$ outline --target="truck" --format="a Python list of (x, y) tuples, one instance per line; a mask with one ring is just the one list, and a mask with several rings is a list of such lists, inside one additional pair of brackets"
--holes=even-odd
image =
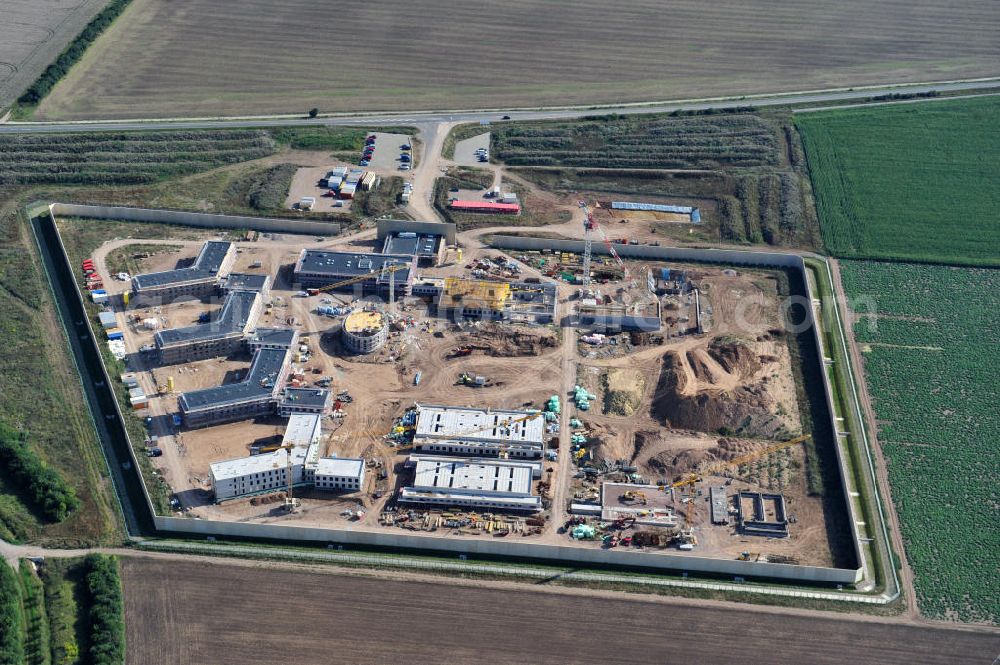
[(315, 197), (311, 197), (307, 196), (301, 198), (298, 204), (298, 208), (301, 210), (308, 211), (312, 210), (315, 204)]
[(419, 385), (422, 377), (422, 372), (418, 371), (415, 375), (414, 378), (414, 384), (415, 386)]

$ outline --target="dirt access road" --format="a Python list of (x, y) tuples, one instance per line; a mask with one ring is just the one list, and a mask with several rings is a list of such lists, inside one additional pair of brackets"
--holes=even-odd
[(250, 562), (180, 561), (144, 557), (122, 559), (129, 662), (220, 665), (289, 662), (304, 665), (331, 663), (528, 663), (532, 664), (678, 662), (701, 663), (836, 664), (991, 663), (1000, 648), (1000, 632), (859, 620), (810, 612), (795, 613), (713, 603), (640, 596), (624, 599), (600, 591), (538, 590), (523, 584), (482, 582), (472, 586), (389, 576), (380, 578), (348, 576), (341, 571), (267, 566)]

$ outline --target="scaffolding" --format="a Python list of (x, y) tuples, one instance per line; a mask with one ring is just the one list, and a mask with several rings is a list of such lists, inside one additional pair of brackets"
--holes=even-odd
[(441, 305), (445, 307), (466, 306), (478, 306), (498, 312), (503, 311), (511, 296), (511, 284), (504, 282), (499, 282), (468, 280), (457, 278), (446, 278), (441, 300)]

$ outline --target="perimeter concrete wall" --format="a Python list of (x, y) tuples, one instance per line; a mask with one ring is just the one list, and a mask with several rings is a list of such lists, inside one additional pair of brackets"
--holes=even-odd
[(277, 232), (316, 235), (338, 235), (341, 231), (341, 224), (334, 222), (323, 222), (294, 219), (238, 216), (166, 210), (125, 207), (60, 203), (52, 203), (49, 207), (55, 217), (76, 217), (159, 223), (214, 228), (245, 229), (267, 232)]
[(377, 532), (270, 524), (254, 524), (171, 517), (155, 517), (157, 531), (229, 537), (260, 538), (318, 542), (373, 547), (417, 549), (491, 557), (495, 556), (545, 560), (560, 564), (614, 565), (750, 577), (758, 577), (831, 584), (853, 584), (861, 580), (861, 570), (752, 562), (653, 552), (643, 552), (511, 542), (507, 540), (460, 539), (387, 532)]
[[(739, 265), (767, 268), (783, 268), (797, 271), (807, 288), (809, 283), (805, 261), (797, 254), (775, 252), (705, 248), (684, 248), (621, 244), (615, 243), (615, 248), (620, 256), (637, 259)], [(548, 249), (561, 252), (582, 253), (584, 249), (584, 241), (497, 235), (492, 237), (490, 245), (498, 249), (526, 251)], [(833, 441), (837, 456), (840, 480), (846, 509), (851, 526), (852, 544), (860, 575), (866, 567), (864, 553), (860, 545), (857, 525), (865, 519), (859, 514), (850, 498), (850, 491), (846, 481), (851, 471), (843, 449), (839, 441)], [(824, 395), (830, 420), (831, 431), (839, 438), (840, 426), (837, 421), (830, 378), (825, 367), (820, 367), (820, 372), (823, 378)], [(806, 307), (807, 324), (812, 334), (818, 353), (822, 358), (823, 348), (819, 328), (816, 321), (813, 302)], [(593, 244), (592, 253), (610, 255), (609, 251), (603, 245)], [(818, 303), (818, 306), (835, 306), (835, 303)]]

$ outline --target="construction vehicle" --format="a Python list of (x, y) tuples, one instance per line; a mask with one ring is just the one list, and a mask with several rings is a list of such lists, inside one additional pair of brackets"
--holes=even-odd
[(630, 280), (630, 273), (626, 266), (603, 229), (594, 219), (589, 207), (585, 201), (579, 201), (579, 205), (584, 213), (584, 237), (585, 243), (582, 268), (583, 272), (582, 282), (584, 286), (589, 286), (591, 282), (590, 269), (592, 258), (592, 232), (597, 229), (608, 252), (614, 259), (623, 272), (625, 281)]
[(739, 555), (738, 560), (743, 561), (758, 561), (760, 558), (760, 553), (745, 551)]
[(622, 496), (622, 501), (633, 503), (640, 503), (645, 506), (648, 502), (646, 494), (644, 492), (635, 490), (627, 490)]

